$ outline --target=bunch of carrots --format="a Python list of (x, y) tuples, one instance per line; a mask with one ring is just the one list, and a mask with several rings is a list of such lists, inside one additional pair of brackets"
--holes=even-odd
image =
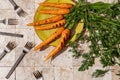
[(41, 43), (37, 45), (34, 49), (36, 51), (41, 49), (46, 46), (59, 37), (61, 37), (60, 40), (59, 44), (57, 45), (55, 49), (54, 49), (46, 56), (45, 60), (47, 60), (52, 57), (56, 55), (61, 49), (62, 51), (62, 49), (65, 45), (66, 42), (69, 38), (71, 29), (69, 28), (65, 28), (64, 26), (66, 22), (66, 18), (65, 20), (64, 15), (70, 13), (70, 7), (71, 9), (73, 5), (72, 4), (64, 3), (50, 3), (44, 2), (39, 4), (42, 6), (51, 7), (52, 7), (56, 8), (54, 10), (52, 9), (53, 10), (49, 9), (45, 10), (40, 10), (39, 13), (44, 14), (54, 14), (55, 16), (42, 20), (35, 22), (33, 22), (26, 25), (30, 26), (34, 26), (36, 30), (47, 30), (55, 28), (58, 28), (50, 37)]

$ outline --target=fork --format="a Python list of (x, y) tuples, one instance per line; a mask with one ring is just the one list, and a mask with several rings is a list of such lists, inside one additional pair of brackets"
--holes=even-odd
[(17, 25), (18, 23), (18, 19), (8, 18), (9, 19), (6, 18), (2, 20), (0, 20), (0, 23), (2, 23), (6, 25)]
[(26, 12), (19, 6), (13, 1), (15, 0), (9, 0), (12, 5), (13, 5), (14, 9), (18, 15), (19, 16), (21, 17), (25, 17), (27, 14), (27, 12)]
[(11, 42), (12, 41), (8, 42), (8, 43), (0, 56), (0, 60), (8, 53), (12, 51), (17, 45), (16, 45), (15, 41)]
[(17, 60), (14, 65), (9, 72), (6, 77), (6, 79), (8, 79), (14, 71), (19, 64), (27, 53), (36, 45), (32, 42), (27, 42), (24, 47), (22, 53)]
[(44, 80), (42, 75), (40, 71), (39, 73), (38, 69), (37, 71), (34, 71), (33, 73), (36, 79), (39, 80)]

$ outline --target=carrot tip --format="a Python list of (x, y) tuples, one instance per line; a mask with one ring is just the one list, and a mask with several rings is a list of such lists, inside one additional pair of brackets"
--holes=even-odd
[(51, 57), (47, 57), (46, 56), (45, 61), (49, 61), (47, 60)]
[(28, 24), (26, 25), (28, 26), (32, 26), (32, 24), (30, 23)]
[(37, 51), (39, 49), (34, 48), (34, 51)]

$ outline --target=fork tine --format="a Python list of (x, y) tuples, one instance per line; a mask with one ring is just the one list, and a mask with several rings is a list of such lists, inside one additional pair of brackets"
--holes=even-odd
[(31, 49), (36, 45), (32, 42), (27, 42), (25, 46), (26, 48), (30, 50)]
[(17, 25), (18, 23), (18, 19), (16, 19), (8, 18), (8, 25)]
[(38, 76), (36, 72), (33, 72), (34, 76), (38, 79)]
[(5, 46), (11, 50), (15, 48), (17, 46), (15, 41), (9, 41), (7, 45)]
[(34, 76), (37, 78), (38, 78), (36, 72), (33, 72)]
[(17, 14), (21, 17), (25, 17), (27, 15), (27, 11), (26, 13), (22, 8), (19, 7), (19, 11), (18, 9)]
[(34, 75), (37, 79), (42, 77), (42, 75), (38, 70), (33, 72)]
[(11, 42), (13, 41), (9, 41), (4, 50), (2, 53), (1, 55), (0, 53), (0, 60), (8, 53), (13, 49), (17, 46), (16, 45), (15, 41)]

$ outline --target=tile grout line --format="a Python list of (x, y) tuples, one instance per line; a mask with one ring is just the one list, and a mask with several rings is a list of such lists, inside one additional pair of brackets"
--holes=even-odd
[(73, 80), (74, 80), (74, 66), (73, 68)]
[(56, 79), (55, 74), (55, 66), (53, 66), (53, 75), (54, 73), (53, 78), (55, 80)]
[(16, 80), (16, 69), (15, 71), (15, 80)]
[[(34, 44), (36, 44), (35, 41), (35, 31), (34, 34)], [(35, 10), (35, 0), (34, 1), (34, 12)], [(34, 69), (35, 67), (35, 59), (34, 61)], [(35, 53), (34, 56), (35, 58)]]

